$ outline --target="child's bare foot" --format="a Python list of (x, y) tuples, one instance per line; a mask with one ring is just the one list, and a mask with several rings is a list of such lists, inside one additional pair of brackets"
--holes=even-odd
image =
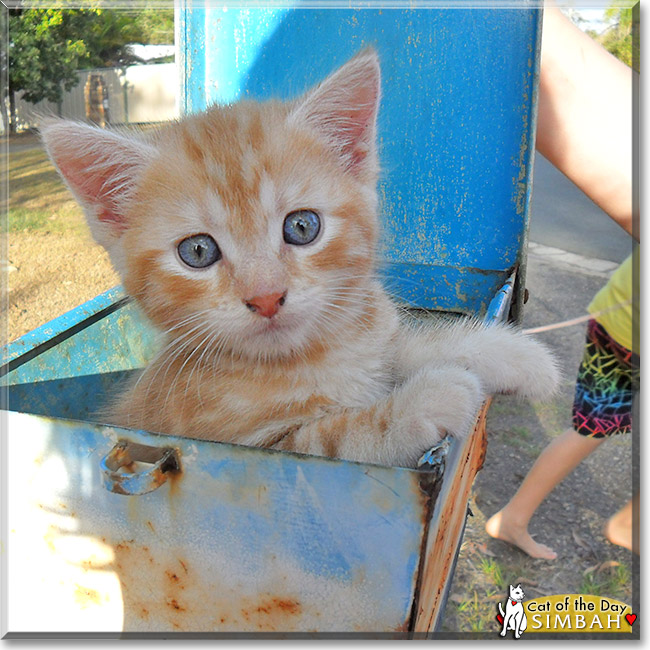
[[(629, 550), (633, 550), (632, 501), (629, 501), (623, 508), (609, 519), (606, 524), (603, 532), (606, 538), (612, 543), (625, 548)], [(638, 553), (638, 542), (634, 551)]]
[(627, 530), (616, 525), (616, 523), (611, 519), (606, 522), (603, 532), (608, 541), (613, 544), (623, 547), (629, 550), (632, 550), (632, 545), (631, 532), (628, 528)]
[(519, 526), (508, 520), (502, 509), (491, 517), (486, 524), (486, 532), (492, 537), (517, 546), (531, 557), (552, 560), (556, 559), (557, 555), (552, 549), (545, 545), (535, 542), (529, 533), (526, 527)]

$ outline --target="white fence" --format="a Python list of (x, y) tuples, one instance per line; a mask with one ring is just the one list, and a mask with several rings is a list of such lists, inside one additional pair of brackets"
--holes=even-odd
[[(177, 95), (178, 85), (177, 68), (175, 63), (137, 65), (124, 68), (106, 68), (79, 71), (79, 83), (72, 89), (64, 94), (60, 110), (60, 117), (82, 120), (86, 119), (86, 110), (84, 92), (85, 84), (90, 74), (100, 74), (108, 91), (108, 107), (110, 124), (160, 122), (177, 118), (179, 114)], [(16, 94), (16, 110), (17, 124), (20, 129), (39, 126), (39, 115), (59, 115), (59, 109), (56, 103), (45, 101), (34, 104), (24, 101)]]

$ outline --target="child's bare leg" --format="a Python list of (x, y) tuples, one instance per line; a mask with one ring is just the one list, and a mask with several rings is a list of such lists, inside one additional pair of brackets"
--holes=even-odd
[(557, 557), (556, 553), (548, 547), (533, 540), (528, 531), (528, 524), (535, 511), (550, 492), (585, 458), (598, 446), (603, 442), (606, 438), (593, 438), (580, 435), (572, 429), (568, 429), (549, 444), (539, 456), (518, 490), (506, 506), (490, 518), (486, 524), (486, 532), (493, 537), (516, 545), (532, 557), (552, 560)]
[[(621, 546), (639, 554), (639, 493), (637, 493), (626, 505), (608, 520), (604, 530), (604, 534), (611, 543)], [(637, 521), (637, 526), (633, 525), (635, 517)]]

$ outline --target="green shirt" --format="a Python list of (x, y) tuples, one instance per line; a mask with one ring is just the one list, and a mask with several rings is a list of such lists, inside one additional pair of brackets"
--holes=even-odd
[(616, 342), (630, 350), (639, 353), (638, 344), (634, 345), (633, 336), (633, 322), (639, 323), (639, 287), (633, 287), (633, 275), (636, 270), (636, 277), (639, 278), (639, 261), (640, 255), (638, 251), (626, 259), (613, 274), (607, 283), (596, 295), (588, 306), (588, 310)]

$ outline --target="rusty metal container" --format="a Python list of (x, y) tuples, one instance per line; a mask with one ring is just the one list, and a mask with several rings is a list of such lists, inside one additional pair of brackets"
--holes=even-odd
[[(7, 525), (3, 557), (7, 588), (5, 632), (8, 638), (39, 633), (99, 632), (112, 636), (154, 632), (229, 633), (336, 633), (407, 637), (434, 630), (439, 621), (465, 521), (468, 492), (485, 449), (483, 412), (478, 417), (475, 433), (464, 442), (446, 441), (423, 457), (420, 469), (390, 468), (102, 426), (90, 416), (115, 383), (143, 364), (156, 342), (133, 303), (116, 288), (8, 345), (1, 368)], [(508, 287), (495, 300), (491, 315), (498, 317), (511, 293)]]

